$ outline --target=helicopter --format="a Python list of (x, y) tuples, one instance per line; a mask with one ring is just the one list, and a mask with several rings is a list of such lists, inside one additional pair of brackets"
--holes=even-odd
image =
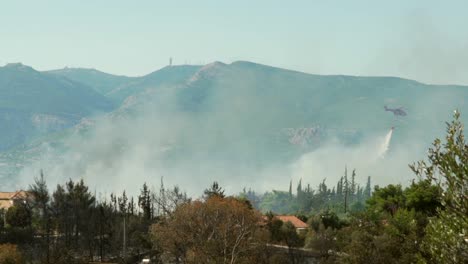
[(403, 107), (395, 108), (389, 108), (385, 105), (384, 107), (385, 111), (389, 111), (391, 112), (396, 116), (406, 116), (407, 114), (403, 109)]

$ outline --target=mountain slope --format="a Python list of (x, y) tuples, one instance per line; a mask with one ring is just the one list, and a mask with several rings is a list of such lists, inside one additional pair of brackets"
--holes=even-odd
[[(251, 120), (257, 127), (263, 124), (267, 127), (293, 127), (316, 124), (342, 130), (352, 129), (372, 132), (376, 130), (388, 128), (396, 124), (402, 127), (420, 125), (424, 128), (436, 121), (444, 121), (455, 108), (466, 109), (468, 106), (465, 101), (468, 96), (468, 87), (451, 85), (428, 85), (405, 79), (390, 77), (321, 76), (286, 70), (248, 62), (236, 62), (229, 65), (217, 64), (200, 70), (197, 74), (202, 77), (194, 78), (183, 89), (179, 89), (177, 95), (179, 107), (188, 111), (234, 111), (238, 113), (236, 118), (246, 118), (240, 123), (247, 124)], [(384, 111), (384, 105), (397, 107), (402, 106), (410, 113), (404, 118), (397, 118), (389, 112)]]
[(69, 127), (77, 123), (82, 117), (89, 116), (97, 113), (108, 112), (114, 109), (114, 104), (103, 96), (87, 86), (60, 76), (39, 72), (30, 67), (20, 64), (9, 64), (0, 68), (0, 123), (2, 131), (0, 138), (0, 150), (22, 142), (37, 135), (59, 130)]
[[(0, 163), (9, 164), (2, 167), (13, 177), (20, 171), (25, 175), (30, 175), (46, 164), (51, 164), (46, 170), (58, 177), (85, 177), (95, 181), (95, 175), (107, 183), (109, 178), (125, 180), (129, 174), (142, 176), (167, 175), (183, 180), (198, 179), (193, 185), (200, 184), (214, 175), (227, 175), (223, 179), (234, 185), (243, 181), (275, 182), (265, 176), (277, 175), (276, 180), (289, 179), (290, 175), (332, 179), (341, 175), (344, 165), (355, 167), (363, 176), (376, 175), (382, 179), (396, 176), (403, 178), (410, 174), (406, 164), (421, 158), (433, 138), (443, 136), (444, 122), (450, 119), (453, 110), (458, 108), (461, 112), (468, 113), (468, 87), (452, 85), (429, 85), (410, 80), (393, 77), (326, 76), (309, 74), (241, 61), (228, 64), (217, 62), (202, 66), (178, 66), (166, 67), (151, 74), (133, 79), (108, 93), (108, 97), (118, 103), (118, 108), (98, 119), (86, 120), (66, 131), (0, 155)], [(395, 127), (387, 159), (383, 161), (372, 152), (378, 139), (388, 133), (391, 127)], [(404, 107), (407, 116), (399, 117), (383, 109), (385, 105), (392, 107)], [(299, 168), (311, 166), (316, 169), (295, 174), (290, 171), (292, 164), (302, 163)], [(463, 121), (468, 124), (468, 115), (464, 114)], [(274, 174), (260, 174), (265, 171), (274, 171)], [(10, 169), (12, 163), (16, 168)]]
[[(385, 133), (392, 127), (398, 127), (393, 139), (400, 141), (414, 138), (423, 140), (427, 143), (442, 131), (444, 122), (455, 108), (468, 112), (465, 101), (468, 96), (468, 88), (461, 86), (428, 85), (413, 81), (394, 77), (325, 76), (308, 74), (241, 61), (228, 64), (217, 62), (200, 67), (168, 67), (154, 73), (157, 78), (144, 77), (137, 83), (133, 83), (116, 92), (124, 103), (108, 117), (127, 120), (128, 125), (135, 118), (142, 118), (149, 124), (152, 119), (165, 120), (164, 130), (174, 130), (172, 142), (177, 142), (178, 155), (192, 155), (209, 156), (216, 152), (218, 158), (256, 162), (260, 160), (280, 162), (285, 156), (289, 159), (300, 153), (319, 147), (332, 139), (348, 144), (359, 144), (369, 137)], [(383, 109), (385, 105), (396, 107), (403, 106), (408, 113), (407, 117), (397, 117)], [(161, 127), (147, 128), (156, 134)], [(178, 124), (177, 118), (183, 118), (182, 124)], [(123, 135), (123, 140), (132, 142)], [(136, 130), (132, 135), (141, 133)]]

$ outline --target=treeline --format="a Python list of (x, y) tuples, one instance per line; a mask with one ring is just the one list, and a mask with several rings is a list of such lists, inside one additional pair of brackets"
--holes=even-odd
[(465, 140), (464, 132), (459, 113), (455, 111), (454, 120), (447, 125), (447, 133), (444, 144), (437, 138), (428, 152), (428, 160), (410, 165), (411, 170), (419, 177), (409, 186), (404, 188), (400, 185), (390, 185), (381, 188), (376, 187), (370, 198), (367, 200), (365, 210), (340, 218), (332, 212), (324, 212), (309, 219), (309, 224), (311, 228), (306, 240), (306, 247), (318, 250), (321, 254), (320, 263), (462, 263), (468, 263), (468, 145)]
[(161, 180), (161, 188), (157, 191), (152, 191), (145, 182), (137, 199), (127, 196), (125, 192), (119, 195), (113, 194), (106, 198), (98, 197), (91, 192), (83, 180), (76, 182), (70, 180), (50, 193), (42, 173), (28, 189), (30, 198), (9, 208), (6, 212), (1, 212), (5, 220), (0, 226), (0, 263), (80, 263), (97, 262), (134, 263), (144, 257), (152, 258), (153, 263), (287, 263), (301, 259), (297, 255), (282, 252), (268, 246), (271, 242), (293, 247), (304, 245), (305, 233), (300, 238), (293, 225), (282, 223), (270, 215), (266, 218), (252, 206), (249, 200), (236, 196), (226, 196), (223, 189), (215, 182), (204, 191), (202, 199), (193, 201), (177, 187), (167, 190)]
[(140, 195), (135, 199), (127, 196), (125, 190), (121, 195), (112, 194), (108, 197), (96, 197), (82, 180), (77, 182), (70, 180), (62, 185), (58, 185), (54, 191), (50, 193), (42, 173), (29, 188), (28, 193), (31, 197), (23, 203), (17, 203), (6, 211), (0, 211), (0, 217), (5, 220), (0, 223), (0, 243), (9, 243), (18, 245), (22, 253), (24, 259), (44, 263), (83, 263), (83, 261), (102, 261), (106, 260), (123, 261), (129, 256), (133, 256), (153, 250), (152, 242), (148, 231), (150, 226), (162, 216), (172, 211), (178, 204), (191, 201), (178, 187), (166, 190), (163, 184), (158, 192), (151, 191), (146, 183), (142, 186)]
[(345, 214), (348, 212), (355, 212), (364, 210), (366, 200), (370, 198), (371, 194), (371, 176), (367, 177), (367, 184), (363, 187), (356, 182), (356, 172), (354, 169), (349, 178), (347, 168), (345, 168), (344, 174), (336, 184), (337, 185), (331, 187), (327, 185), (325, 179), (320, 183), (316, 189), (311, 188), (310, 184), (304, 187), (300, 179), (294, 193), (292, 180), (289, 186), (289, 191), (284, 191), (274, 190), (260, 195), (250, 189), (248, 190), (244, 189), (240, 196), (249, 199), (256, 208), (263, 212), (274, 212), (280, 214), (291, 214), (306, 215), (319, 213), (325, 210), (329, 210), (339, 214)]

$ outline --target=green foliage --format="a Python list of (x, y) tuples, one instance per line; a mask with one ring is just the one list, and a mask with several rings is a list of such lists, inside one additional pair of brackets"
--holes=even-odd
[(281, 213), (286, 214), (291, 213), (298, 209), (298, 205), (292, 201), (294, 201), (291, 197), (288, 192), (280, 191), (273, 190), (272, 192), (268, 192), (263, 195), (260, 202), (259, 206), (261, 210), (266, 212), (271, 211), (277, 213)]
[(9, 208), (6, 214), (5, 219), (7, 224), (12, 227), (23, 228), (25, 228), (31, 226), (32, 216), (31, 210), (29, 209), (27, 205), (22, 203), (19, 203)]
[[(6, 213), (7, 227), (0, 227), (0, 243), (17, 243), (23, 251), (25, 260), (30, 261), (39, 261), (43, 263), (83, 263), (98, 257), (102, 260), (121, 255), (123, 242), (124, 232), (126, 236), (126, 244), (127, 254), (132, 256), (140, 252), (149, 251), (153, 246), (148, 233), (149, 226), (156, 221), (156, 208), (175, 208), (172, 204), (187, 199), (185, 193), (180, 192), (177, 187), (169, 191), (164, 190), (166, 204), (160, 204), (165, 199), (160, 199), (144, 185), (139, 205), (135, 203), (133, 197), (129, 199), (124, 191), (121, 196), (111, 195), (110, 200), (97, 200), (83, 180), (76, 182), (70, 180), (62, 185), (58, 185), (52, 194), (49, 194), (44, 177), (41, 172), (41, 178), (35, 179), (35, 183), (30, 186), (29, 191), (34, 199), (28, 205), (18, 204), (10, 208)], [(33, 215), (35, 225), (31, 225), (31, 215)]]
[(274, 213), (270, 211), (265, 214), (266, 219), (264, 219), (266, 222), (265, 228), (266, 227), (269, 233), (270, 237), (269, 236), (270, 241), (275, 242), (280, 242), (281, 240), (281, 228), (283, 224), (283, 222), (276, 218), (275, 217)]
[(332, 229), (337, 229), (341, 228), (344, 224), (344, 222), (337, 216), (335, 212), (329, 210), (325, 210), (325, 211), (315, 215), (309, 219), (309, 224), (314, 231), (318, 231), (321, 225), (323, 225), (325, 229), (331, 228)]
[(417, 183), (413, 181), (410, 187), (406, 188), (404, 192), (405, 200), (405, 204), (407, 208), (424, 213), (431, 216), (436, 214), (437, 209), (440, 208), (441, 204), (440, 199), (441, 195), (440, 190), (437, 186), (431, 184), (431, 181), (424, 180)]
[[(148, 231), (150, 226), (161, 219), (163, 215), (169, 216), (177, 206), (191, 200), (177, 187), (169, 190), (165, 189), (162, 181), (159, 195), (151, 191), (147, 184), (143, 184), (140, 194), (136, 199), (127, 196), (125, 191), (119, 195), (111, 194), (109, 199), (97, 199), (88, 191), (88, 187), (81, 181), (77, 183), (71, 181), (63, 185), (58, 185), (52, 196), (51, 206), (53, 213), (54, 230), (61, 234), (61, 239), (55, 241), (54, 247), (62, 247), (64, 255), (54, 250), (52, 258), (59, 257), (66, 263), (77, 254), (82, 255), (80, 259), (90, 259), (98, 255), (103, 261), (111, 256), (125, 257), (122, 249), (125, 248), (125, 256), (130, 257), (142, 252), (149, 252), (154, 246)], [(73, 204), (80, 205), (73, 213), (69, 210)], [(85, 219), (86, 227), (82, 226), (83, 219)], [(80, 236), (76, 237), (77, 228)], [(124, 247), (124, 236), (126, 246)]]
[(299, 235), (296, 230), (294, 226), (291, 222), (287, 222), (282, 224), (280, 231), (281, 231), (281, 240), (289, 247), (302, 247), (304, 243), (304, 241)]
[(467, 235), (468, 226), (465, 219), (460, 218), (458, 215), (448, 213), (446, 210), (439, 213), (438, 218), (431, 219), (426, 229), (426, 234), (424, 241), (423, 248), (428, 255), (429, 262), (440, 263), (468, 263), (468, 248)]
[(365, 209), (365, 204), (360, 200), (358, 200), (358, 201), (351, 204), (350, 208), (350, 212), (354, 213), (357, 212), (364, 211)]
[(367, 203), (371, 210), (382, 212), (386, 212), (392, 215), (394, 215), (397, 210), (405, 205), (405, 198), (403, 194), (402, 185), (393, 185), (391, 184), (383, 188), (376, 187), (372, 196), (367, 202)]
[[(299, 214), (304, 215), (317, 214), (327, 210), (333, 211), (336, 213), (344, 213), (346, 203), (346, 211), (355, 212), (364, 210), (364, 203), (368, 198), (364, 193), (364, 189), (359, 186), (355, 181), (356, 173), (354, 169), (351, 180), (349, 184), (344, 176), (338, 181), (337, 186), (330, 189), (325, 180), (321, 182), (316, 190), (312, 190), (309, 184), (304, 188), (301, 181), (298, 183), (296, 196), (291, 192), (292, 188), (292, 183), (290, 183), (289, 192), (274, 190), (270, 192), (266, 192), (263, 196), (250, 195), (249, 199), (256, 201), (256, 208), (264, 212), (272, 211), (281, 214)], [(370, 185), (370, 176), (368, 179), (368, 185)]]
[(318, 223), (317, 227), (309, 231), (306, 238), (305, 244), (306, 248), (311, 248), (320, 253), (320, 255), (325, 256), (332, 250), (336, 248), (336, 231), (331, 228), (326, 228), (322, 223)]
[(341, 227), (341, 223), (340, 220), (336, 214), (327, 210), (326, 212), (320, 215), (323, 225), (327, 228), (337, 229)]
[(328, 211), (316, 215), (309, 219), (311, 230), (307, 238), (307, 246), (321, 252), (324, 256), (322, 260), (325, 263), (416, 263), (424, 260), (424, 256), (420, 254), (425, 233), (424, 229), (432, 212), (440, 205), (436, 202), (441, 198), (438, 189), (424, 181), (420, 181), (404, 189), (399, 185), (391, 185), (381, 188), (376, 188), (369, 200), (365, 211), (354, 213), (345, 221), (332, 212)]
[(34, 184), (30, 185), (28, 192), (32, 195), (33, 213), (33, 218), (36, 220), (37, 224), (36, 230), (41, 234), (42, 240), (40, 244), (41, 248), (41, 257), (46, 263), (50, 263), (50, 245), (51, 225), (50, 208), (49, 204), (50, 200), (50, 196), (44, 176), (42, 169), (40, 173), (40, 178), (34, 178)]
[(415, 215), (414, 211), (409, 211), (405, 209), (400, 209), (396, 211), (393, 217), (389, 218), (386, 227), (386, 232), (394, 236), (404, 237), (407, 236), (416, 229), (416, 224)]
[(410, 166), (413, 171), (419, 176), (436, 185), (442, 194), (441, 204), (441, 208), (439, 208), (437, 217), (430, 219), (430, 222), (426, 229), (427, 233), (424, 242), (424, 247), (425, 251), (429, 256), (430, 261), (440, 263), (468, 263), (468, 197), (467, 193), (468, 187), (468, 146), (465, 141), (464, 134), (463, 125), (460, 120), (460, 113), (455, 110), (454, 119), (451, 123), (447, 123), (447, 130), (446, 141), (444, 144), (438, 139), (434, 140), (433, 147), (429, 149), (428, 162), (424, 161), (420, 161), (416, 164)]
[[(138, 203), (141, 208), (142, 208), (143, 212), (143, 218), (147, 220), (151, 220), (152, 216), (152, 207), (151, 196), (150, 191), (146, 183), (144, 183), (139, 196), (138, 197)], [(120, 202), (119, 204), (119, 208), (123, 209), (125, 213), (125, 209), (126, 201), (124, 202)], [(126, 200), (126, 196), (122, 196), (125, 198)], [(115, 201), (113, 202), (119, 202), (117, 201), (119, 200)]]
[(371, 196), (371, 178), (369, 175), (368, 178), (364, 192), (364, 194), (363, 194), (366, 198), (370, 198)]
[(266, 226), (268, 230), (270, 235), (270, 239), (271, 243), (284, 244), (289, 247), (302, 247), (304, 244), (304, 236), (298, 233), (294, 225), (290, 222), (285, 223), (279, 219), (275, 217), (274, 213), (268, 212), (266, 215), (267, 219), (266, 220)]
[[(331, 228), (326, 229), (322, 222), (311, 220), (312, 231), (313, 235), (308, 237), (308, 246), (315, 248), (325, 254), (323, 260), (328, 263), (468, 263), (468, 255), (467, 231), (468, 203), (466, 191), (468, 187), (467, 169), (468, 165), (468, 147), (464, 140), (463, 129), (457, 112), (454, 120), (448, 125), (446, 143), (442, 145), (440, 140), (434, 141), (434, 147), (429, 150), (429, 163), (422, 161), (415, 165), (410, 166), (416, 174), (420, 176), (420, 180), (403, 189), (401, 185), (389, 185), (382, 188), (376, 187), (372, 195), (367, 201), (367, 206), (365, 211), (351, 216), (349, 225), (335, 230)], [(343, 181), (338, 183), (338, 187), (346, 186), (346, 176)]]
[(388, 214), (381, 212), (376, 215), (374, 211), (368, 211), (354, 217), (349, 226), (344, 227), (327, 236), (333, 236), (333, 243), (329, 242), (330, 248), (325, 248), (318, 242), (314, 243), (324, 252), (327, 252), (324, 258), (331, 263), (415, 263), (419, 256), (420, 243), (420, 239), (417, 235), (418, 226), (414, 218), (414, 212), (403, 209), (398, 209), (391, 218), (382, 217), (382, 215), (390, 216)]

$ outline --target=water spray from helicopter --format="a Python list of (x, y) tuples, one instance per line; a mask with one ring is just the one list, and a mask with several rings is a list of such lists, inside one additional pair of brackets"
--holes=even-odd
[(389, 132), (385, 136), (383, 141), (379, 148), (378, 153), (378, 157), (380, 158), (384, 158), (386, 153), (388, 151), (392, 136), (394, 128), (395, 127), (392, 127)]

